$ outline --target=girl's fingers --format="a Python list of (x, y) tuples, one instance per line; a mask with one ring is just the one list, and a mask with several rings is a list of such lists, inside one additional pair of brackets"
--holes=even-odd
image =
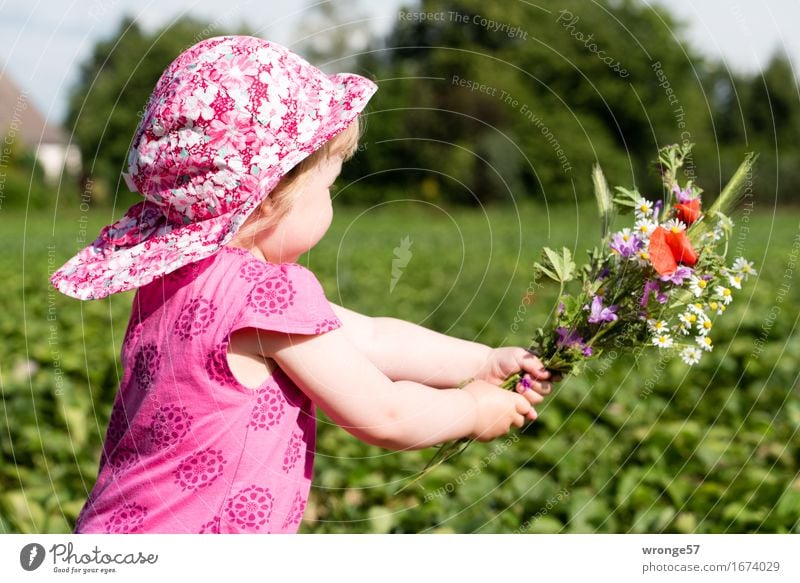
[(545, 367), (539, 358), (529, 352), (527, 352), (521, 363), (524, 370), (532, 376), (538, 379), (545, 379), (550, 377), (550, 372)]
[(538, 404), (544, 401), (544, 396), (535, 387), (540, 383), (533, 383), (527, 388), (523, 383), (519, 382), (516, 387), (516, 391), (524, 397), (532, 404)]
[(538, 414), (534, 408), (532, 407), (529, 413), (527, 414), (526, 418), (532, 421), (534, 421), (538, 418)]
[(511, 424), (518, 428), (522, 428), (524, 425), (526, 416), (525, 416), (519, 414), (515, 415)]
[(540, 395), (548, 395), (552, 390), (552, 386), (551, 382), (543, 381), (535, 381), (526, 373), (517, 384), (516, 388), (517, 392), (527, 397), (527, 392), (532, 391)]

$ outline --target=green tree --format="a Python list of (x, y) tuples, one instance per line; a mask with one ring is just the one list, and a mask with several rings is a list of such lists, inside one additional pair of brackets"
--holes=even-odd
[[(352, 171), (375, 173), (372, 183), (464, 202), (488, 202), (528, 196), (565, 200), (591, 196), (590, 168), (598, 160), (612, 183), (632, 184), (655, 196), (661, 181), (645, 167), (660, 146), (690, 138), (701, 149), (710, 142), (710, 114), (701, 83), (704, 60), (679, 43), (685, 27), (663, 10), (630, 0), (589, 3), (567, 0), (554, 7), (537, 7), (525, 2), (488, 3), (477, 0), (425, 0), (402, 9), (384, 44), (371, 47), (360, 60), (361, 68), (381, 80), (381, 89), (372, 101), (366, 140), (370, 145), (360, 156)], [(423, 187), (424, 181), (435, 180), (436, 188)]]
[(796, 139), (800, 132), (800, 88), (793, 73), (791, 63), (785, 54), (778, 53), (773, 56), (763, 71), (747, 75), (733, 74), (721, 64), (710, 67), (705, 80), (713, 112), (713, 121), (723, 175), (730, 175), (741, 160), (744, 150), (758, 150), (760, 157), (752, 183), (753, 196), (764, 203), (795, 202), (800, 188), (800, 174), (796, 162), (800, 152)]

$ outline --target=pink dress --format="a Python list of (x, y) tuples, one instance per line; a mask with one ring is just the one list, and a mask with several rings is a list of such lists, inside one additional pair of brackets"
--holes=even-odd
[(297, 263), (272, 264), (261, 261), (245, 250), (223, 247), (217, 254), (183, 267), (138, 289), (122, 348), (124, 374), (112, 411), (100, 460), (98, 479), (78, 518), (74, 533), (296, 533), (306, 505), (312, 476), (316, 424), (314, 403), (279, 369), (255, 390), (238, 383), (228, 367), (226, 356), (229, 335), (236, 329), (251, 327), (302, 334), (319, 334), (341, 326), (313, 273)]

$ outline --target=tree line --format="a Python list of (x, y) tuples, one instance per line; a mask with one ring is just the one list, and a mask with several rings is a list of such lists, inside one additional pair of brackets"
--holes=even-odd
[[(327, 31), (293, 48), (329, 72), (345, 70), (373, 78), (380, 87), (365, 113), (366, 129), (358, 155), (345, 166), (336, 197), (339, 203), (371, 203), (400, 198), (469, 205), (509, 203), (524, 200), (568, 202), (592, 197), (590, 173), (592, 164), (599, 161), (611, 183), (635, 187), (652, 198), (659, 195), (660, 182), (651, 162), (662, 145), (685, 141), (697, 144), (686, 177), (698, 180), (709, 194), (717, 193), (748, 150), (761, 153), (759, 171), (753, 182), (754, 199), (762, 204), (791, 203), (800, 184), (800, 171), (793, 162), (799, 155), (800, 101), (791, 62), (779, 52), (756, 74), (733, 73), (717, 60), (700, 55), (686, 43), (686, 26), (663, 8), (631, 0), (591, 2), (565, 0), (552, 10), (521, 2), (488, 3), (477, 0), (420, 0), (400, 9), (388, 33), (354, 52), (352, 15), (344, 1), (309, 9), (308, 19)], [(182, 50), (204, 37), (228, 33), (251, 34), (245, 27), (229, 31), (189, 17), (149, 33), (127, 16), (112, 35), (96, 44), (71, 92), (66, 123), (79, 144), (98, 202), (119, 197), (118, 206), (137, 200), (120, 178), (129, 144), (146, 101), (161, 72)]]

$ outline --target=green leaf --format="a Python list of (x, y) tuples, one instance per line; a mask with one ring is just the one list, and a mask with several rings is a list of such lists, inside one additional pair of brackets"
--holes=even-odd
[(564, 247), (560, 254), (548, 247), (544, 247), (543, 254), (547, 264), (548, 265), (536, 264), (537, 268), (542, 270), (549, 277), (563, 284), (573, 279), (576, 271), (576, 266), (572, 258), (572, 254), (568, 248)]
[(548, 277), (558, 282), (560, 277), (554, 273), (549, 269), (537, 261), (534, 265), (534, 268)]
[(615, 189), (618, 195), (613, 198), (613, 202), (619, 205), (626, 207), (635, 208), (642, 197), (636, 190), (630, 190), (620, 186), (616, 186)]

